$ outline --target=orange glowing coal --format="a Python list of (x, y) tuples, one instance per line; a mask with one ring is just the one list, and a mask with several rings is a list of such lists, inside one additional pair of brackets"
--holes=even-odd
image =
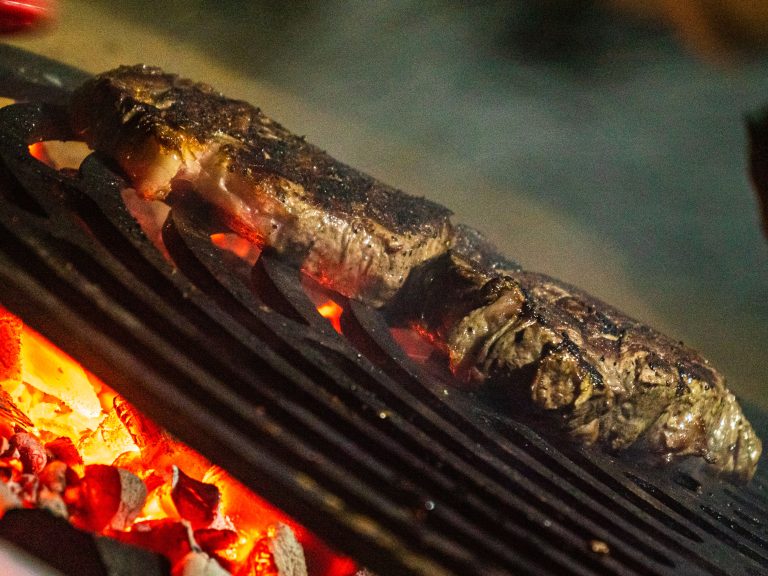
[[(280, 576), (281, 554), (304, 556), (300, 542), (305, 546), (311, 576), (351, 576), (358, 569), (352, 561), (333, 553), (308, 532), (216, 466), (157, 426), (81, 365), (0, 306), (0, 516), (9, 507), (43, 507), (68, 518), (78, 528), (93, 531), (166, 555), (180, 574), (190, 562), (200, 562), (200, 555), (214, 560), (233, 576)], [(337, 327), (341, 308), (333, 303), (327, 308), (334, 313)], [(36, 475), (36, 482), (29, 482), (30, 475)]]
[(338, 333), (342, 333), (340, 318), (343, 312), (343, 308), (339, 304), (330, 299), (317, 306), (318, 313), (329, 321), (333, 327)]
[(219, 248), (230, 252), (249, 263), (254, 264), (258, 258), (260, 250), (257, 245), (243, 237), (233, 233), (215, 233), (210, 235), (210, 239), (213, 244)]
[(45, 150), (44, 144), (41, 142), (32, 143), (28, 148), (31, 155), (38, 160), (45, 163), (48, 163), (48, 157)]

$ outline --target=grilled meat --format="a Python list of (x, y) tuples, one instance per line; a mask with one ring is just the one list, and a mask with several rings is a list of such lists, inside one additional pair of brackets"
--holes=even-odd
[(142, 196), (148, 199), (163, 199), (173, 190), (189, 185), (229, 218), (233, 229), (260, 244), (269, 245), (302, 268), (308, 274), (340, 292), (379, 305), (391, 298), (414, 265), (446, 250), (452, 233), (448, 210), (424, 199), (412, 197), (334, 160), (329, 155), (290, 132), (247, 103), (227, 99), (206, 85), (196, 84), (148, 67), (125, 67), (95, 79), (76, 94), (73, 107), (75, 123), (93, 146), (115, 157)]
[(461, 379), (505, 391), (511, 409), (544, 415), (575, 442), (601, 445), (614, 452), (631, 448), (658, 461), (692, 455), (701, 456), (722, 474), (736, 480), (746, 480), (753, 474), (762, 445), (721, 376), (705, 359), (688, 347), (661, 334), (578, 289), (544, 275), (520, 270), (507, 270), (502, 274), (485, 271), (455, 253), (448, 253), (415, 269), (391, 306), (397, 311), (407, 310), (411, 318), (442, 347), (450, 359), (452, 371)]
[(421, 198), (411, 197), (349, 167), (291, 133), (249, 104), (225, 98), (208, 86), (177, 78), (153, 67), (123, 67), (94, 78), (77, 91), (71, 104), (74, 127), (92, 147), (115, 158), (143, 198), (172, 200), (175, 193), (191, 192), (225, 215), (234, 231), (261, 245), (268, 246), (330, 288), (375, 306), (386, 306), (393, 319), (407, 322), (429, 333), (448, 358), (457, 377), (506, 390), (512, 406), (522, 399), (526, 410), (548, 414), (559, 430), (577, 442), (597, 444), (616, 451), (635, 448), (664, 459), (691, 455), (702, 456), (716, 471), (742, 481), (753, 475), (762, 446), (720, 374), (694, 351), (660, 334), (577, 289), (543, 275), (526, 272), (497, 253), (478, 232), (451, 224), (449, 210)]

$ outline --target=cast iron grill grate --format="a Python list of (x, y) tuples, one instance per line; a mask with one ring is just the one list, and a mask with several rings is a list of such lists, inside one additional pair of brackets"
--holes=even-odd
[[(443, 377), (408, 358), (378, 311), (334, 295), (343, 308), (341, 336), (319, 315), (298, 273), (264, 253), (252, 267), (211, 243), (211, 234), (227, 231), (213, 217), (201, 215), (181, 201), (172, 208), (161, 233), (167, 257), (148, 240), (120, 199), (125, 182), (105, 159), (90, 155), (78, 171), (55, 171), (31, 157), (27, 145), (38, 140), (66, 139), (69, 135), (61, 103), (84, 75), (60, 65), (2, 46), (0, 60), (3, 95), (27, 102), (0, 109), (0, 302), (75, 357), (157, 421), (334, 545), (382, 575), (439, 575), (574, 574), (586, 575), (759, 574), (768, 570), (768, 480), (763, 466), (749, 487), (734, 487), (682, 467), (662, 473), (591, 451), (556, 445), (528, 428), (449, 386)], [(766, 419), (755, 413), (752, 420), (764, 432)]]

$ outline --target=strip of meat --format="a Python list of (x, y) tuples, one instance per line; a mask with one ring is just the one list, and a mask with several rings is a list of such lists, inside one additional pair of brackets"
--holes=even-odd
[(122, 67), (94, 78), (75, 93), (72, 103), (73, 125), (92, 147), (115, 158), (143, 198), (164, 199), (189, 190), (225, 214), (234, 231), (261, 245), (265, 244), (330, 288), (375, 306), (387, 306), (392, 315), (427, 332), (446, 353), (457, 376), (505, 390), (511, 405), (522, 399), (527, 411), (550, 414), (548, 421), (577, 442), (594, 443), (616, 451), (632, 447), (668, 460), (691, 455), (703, 457), (715, 471), (741, 481), (753, 475), (762, 446), (721, 376), (697, 353), (637, 322), (579, 290), (548, 277), (524, 271), (497, 253), (478, 232), (450, 224), (450, 211), (424, 199), (409, 196), (347, 166), (283, 128), (247, 103), (226, 98), (207, 86), (166, 74), (155, 67)]
[(611, 306), (574, 287), (541, 274), (507, 270), (502, 274), (485, 271), (455, 253), (448, 253), (415, 269), (391, 306), (394, 311), (408, 310), (409, 320), (431, 335), (449, 356), (453, 372), (466, 382), (479, 381), (504, 393), (511, 408), (530, 417), (547, 415), (547, 420), (575, 442), (600, 445), (614, 452), (631, 448), (657, 462), (690, 455), (701, 456), (721, 474), (739, 482), (752, 477), (762, 446), (720, 373), (695, 351), (624, 315)]
[(189, 185), (230, 218), (233, 228), (254, 241), (271, 246), (321, 282), (346, 295), (359, 297), (378, 306), (392, 297), (414, 265), (446, 250), (452, 235), (449, 210), (421, 198), (412, 197), (336, 161), (326, 153), (283, 128), (249, 104), (225, 98), (206, 85), (195, 84), (149, 67), (124, 67), (94, 79), (75, 95), (73, 107), (76, 126), (86, 135), (89, 143), (115, 157), (141, 195), (149, 199), (163, 199), (173, 190)]

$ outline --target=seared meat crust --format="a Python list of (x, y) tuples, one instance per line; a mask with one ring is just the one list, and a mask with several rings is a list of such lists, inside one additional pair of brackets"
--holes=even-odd
[(188, 182), (232, 219), (231, 226), (259, 243), (270, 245), (323, 283), (332, 277), (336, 290), (380, 304), (392, 296), (414, 264), (446, 251), (452, 232), (449, 210), (423, 198), (413, 197), (338, 162), (323, 151), (290, 132), (248, 103), (226, 98), (207, 85), (191, 82), (147, 66), (123, 67), (92, 80), (76, 93), (72, 105), (74, 126), (92, 146), (113, 156), (127, 173), (142, 196), (158, 200)]
[(740, 482), (753, 475), (762, 446), (720, 373), (694, 350), (632, 319), (611, 306), (574, 287), (539, 273), (508, 269), (501, 273), (481, 269), (456, 253), (448, 253), (415, 269), (392, 307), (395, 318), (416, 324), (423, 331), (433, 336), (450, 358), (453, 373), (465, 381), (503, 389), (512, 407), (518, 404), (518, 411), (549, 415), (548, 420), (575, 442), (600, 445), (611, 451), (633, 450), (663, 461), (684, 456), (701, 456), (720, 473)]
[(247, 103), (226, 98), (205, 85), (193, 83), (150, 67), (122, 67), (89, 81), (75, 94), (72, 104), (73, 125), (92, 147), (115, 158), (144, 198), (173, 200), (175, 193), (189, 190), (225, 214), (235, 232), (273, 249), (312, 276), (341, 293), (376, 306), (386, 305), (392, 319), (407, 322), (428, 333), (449, 357), (453, 371), (461, 380), (491, 383), (508, 391), (511, 405), (523, 397), (525, 410), (550, 415), (557, 428), (577, 442), (598, 444), (614, 451), (636, 448), (664, 459), (693, 455), (703, 457), (717, 471), (743, 481), (753, 475), (762, 446), (720, 374), (693, 350), (656, 332), (576, 288), (543, 275), (525, 271), (496, 252), (480, 233), (463, 226), (452, 227), (448, 210), (422, 198), (411, 197), (337, 161), (273, 121)]

